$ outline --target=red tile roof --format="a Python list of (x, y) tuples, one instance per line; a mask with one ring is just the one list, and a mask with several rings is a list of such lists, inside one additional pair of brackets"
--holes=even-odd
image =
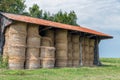
[(21, 15), (14, 14), (8, 13), (1, 13), (1, 14), (9, 19), (17, 21), (25, 22), (35, 24), (46, 26), (46, 27), (49, 26), (57, 28), (60, 28), (70, 30), (82, 32), (88, 33), (100, 36), (108, 38), (112, 38), (112, 36), (99, 32), (94, 30), (79, 26), (75, 26), (66, 24), (58, 23), (59, 22), (54, 22), (46, 20), (35, 18)]

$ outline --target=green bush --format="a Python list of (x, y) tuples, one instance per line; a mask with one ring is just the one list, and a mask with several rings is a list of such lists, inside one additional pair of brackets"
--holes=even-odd
[(8, 58), (4, 59), (3, 60), (2, 56), (0, 56), (0, 68), (4, 68), (7, 69), (8, 67)]

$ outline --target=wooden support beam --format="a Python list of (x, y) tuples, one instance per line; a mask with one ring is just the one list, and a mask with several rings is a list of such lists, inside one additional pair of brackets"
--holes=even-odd
[(40, 29), (40, 32), (53, 28), (51, 27), (47, 27)]
[(98, 37), (97, 36), (95, 42), (94, 55), (94, 65), (100, 66), (101, 64), (99, 57), (99, 48), (100, 38)]
[(89, 38), (95, 37), (97, 35), (88, 35), (90, 36), (86, 36)]

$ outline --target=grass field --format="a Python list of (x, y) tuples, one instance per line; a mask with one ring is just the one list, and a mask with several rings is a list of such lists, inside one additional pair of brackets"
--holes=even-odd
[(87, 67), (71, 68), (61, 68), (49, 69), (45, 69), (29, 70), (12, 70), (0, 69), (0, 80), (120, 80), (120, 59), (110, 58), (102, 58), (101, 60), (104, 65), (99, 67)]

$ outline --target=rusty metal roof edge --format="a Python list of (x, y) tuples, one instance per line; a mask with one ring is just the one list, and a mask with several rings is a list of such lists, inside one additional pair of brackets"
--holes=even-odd
[[(12, 20), (24, 22), (29, 23), (41, 25), (46, 26), (51, 26), (52, 24), (52, 27), (65, 29), (70, 30), (76, 31), (83, 32), (91, 34), (96, 34), (94, 35), (106, 37), (106, 39), (109, 38), (113, 38), (113, 36), (108, 35), (101, 32), (95, 31), (95, 30), (80, 26), (75, 26), (61, 23), (57, 22), (50, 21), (42, 19), (36, 18), (35, 18), (28, 16), (21, 15), (9, 13), (0, 12), (1, 15), (7, 18)], [(23, 17), (23, 19), (21, 20), (14, 17)], [(39, 21), (39, 23), (32, 21), (32, 19), (37, 20), (35, 21)], [(28, 17), (30, 19), (31, 20), (27, 21)], [(40, 22), (41, 20), (41, 24)], [(56, 25), (58, 26), (55, 26)]]

